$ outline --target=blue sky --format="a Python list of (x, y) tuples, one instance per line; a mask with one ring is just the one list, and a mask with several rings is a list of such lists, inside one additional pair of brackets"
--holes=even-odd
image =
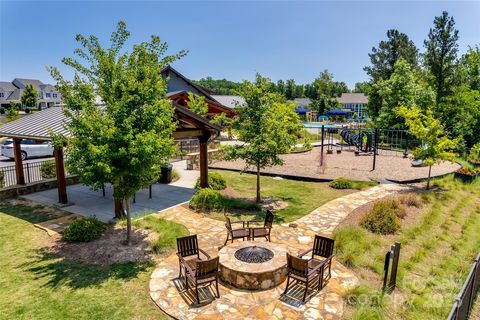
[(446, 10), (455, 18), (457, 28), (460, 32), (459, 50), (463, 54), (469, 45), (480, 44), (480, 1), (421, 1), (341, 1), (331, 2), (323, 1), (295, 2), (279, 1), (245, 2), (223, 1), (178, 1), (174, 2), (160, 1), (133, 2), (123, 1), (86, 1), (82, 2), (64, 1), (45, 2), (9, 1), (0, 0), (0, 80), (9, 81), (16, 77), (37, 78), (45, 82), (53, 82), (45, 68), (50, 65), (58, 66), (69, 78), (72, 73), (60, 63), (61, 57), (72, 56), (76, 47), (75, 34), (95, 34), (106, 43), (118, 20), (125, 20), (132, 34), (130, 44), (149, 39), (149, 34), (156, 34), (169, 43), (172, 53), (181, 49), (188, 49), (190, 54), (173, 65), (188, 77), (194, 79), (209, 76), (234, 80), (252, 79), (257, 71), (275, 80), (293, 78), (299, 83), (311, 82), (321, 70), (326, 69), (333, 73), (336, 80), (344, 81), (351, 87), (358, 81), (368, 80), (362, 68), (369, 63), (368, 52), (384, 38), (387, 29), (394, 28), (406, 33), (422, 51), (424, 41), (435, 16)]

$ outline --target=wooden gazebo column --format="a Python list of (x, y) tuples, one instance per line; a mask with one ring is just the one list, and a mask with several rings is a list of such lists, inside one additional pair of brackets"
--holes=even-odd
[(206, 131), (203, 135), (198, 137), (199, 141), (199, 153), (200, 157), (199, 162), (200, 166), (200, 187), (203, 188), (207, 188), (208, 186), (208, 142), (210, 137), (210, 133)]
[(56, 168), (57, 186), (59, 203), (63, 204), (67, 204), (68, 202), (67, 192), (66, 187), (66, 181), (64, 164), (63, 153), (63, 148), (61, 147), (57, 147), (54, 149), (54, 153)]
[(23, 164), (21, 153), (21, 140), (23, 139), (14, 138), (13, 141), (15, 167), (16, 175), (16, 180), (17, 184), (21, 185), (25, 185), (25, 177), (24, 173)]

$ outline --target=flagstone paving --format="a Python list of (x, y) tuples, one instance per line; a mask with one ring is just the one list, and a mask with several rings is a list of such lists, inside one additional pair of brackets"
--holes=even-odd
[[(169, 315), (177, 319), (283, 319), (340, 319), (343, 313), (343, 293), (357, 284), (359, 280), (350, 271), (334, 259), (332, 270), (332, 278), (320, 292), (310, 292), (306, 303), (301, 303), (302, 285), (296, 285), (284, 296), (285, 282), (276, 288), (262, 291), (248, 291), (234, 288), (222, 283), (220, 285), (220, 298), (214, 298), (214, 291), (210, 288), (205, 288), (200, 291), (201, 304), (197, 305), (191, 290), (186, 292), (183, 282), (178, 279), (178, 258), (174, 254), (159, 262), (152, 275), (150, 282), (150, 295), (157, 305)], [(296, 254), (311, 247), (315, 234), (329, 236), (340, 222), (353, 210), (367, 203), (387, 196), (400, 191), (408, 187), (392, 184), (383, 184), (378, 186), (333, 200), (294, 222), (274, 226), (272, 233), (272, 242), (285, 245), (291, 253)], [(199, 246), (213, 256), (217, 255), (225, 240), (226, 230), (223, 222), (205, 217), (190, 210), (182, 205), (157, 213), (158, 216), (181, 223), (189, 229), (190, 233), (198, 235)]]

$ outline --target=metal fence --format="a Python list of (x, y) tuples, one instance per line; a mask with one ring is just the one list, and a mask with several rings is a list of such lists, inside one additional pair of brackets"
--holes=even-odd
[(470, 312), (473, 307), (475, 298), (480, 288), (480, 253), (479, 253), (465, 282), (457, 298), (447, 319), (450, 320), (464, 320), (468, 319)]
[[(335, 147), (340, 147), (344, 150), (354, 151), (359, 149), (359, 145), (363, 145), (363, 138), (365, 138), (367, 145), (372, 146), (375, 138), (375, 133), (378, 133), (377, 142), (377, 154), (385, 154), (401, 156), (405, 156), (421, 145), (421, 141), (409, 134), (407, 130), (383, 129), (373, 129), (354, 126), (340, 126), (333, 128), (329, 127), (325, 127), (325, 144)], [(321, 127), (317, 128), (310, 128), (306, 129), (310, 138), (316, 141), (321, 141)], [(363, 148), (367, 151), (373, 151), (372, 148)]]
[[(23, 164), (23, 167), (25, 179), (25, 183), (29, 183), (36, 182), (46, 179), (54, 178), (56, 177), (54, 160), (42, 160), (44, 161), (28, 162)], [(5, 188), (16, 184), (16, 169), (14, 164), (10, 166), (0, 167), (0, 188)], [(47, 168), (45, 167), (42, 173), (41, 166), (49, 166), (42, 164), (47, 162), (52, 163), (54, 167)]]

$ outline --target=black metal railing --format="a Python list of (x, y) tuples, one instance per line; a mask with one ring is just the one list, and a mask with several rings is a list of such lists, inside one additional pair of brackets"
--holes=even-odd
[(479, 253), (465, 282), (455, 302), (447, 319), (450, 320), (466, 320), (469, 316), (474, 304), (476, 296), (480, 288), (480, 253)]
[[(42, 160), (40, 161), (23, 163), (23, 169), (24, 173), (25, 183), (31, 183), (41, 181), (47, 179), (55, 178), (56, 176), (54, 164), (54, 160)], [(17, 184), (16, 173), (16, 168), (14, 164), (10, 166), (0, 167), (0, 189), (8, 187)], [(42, 172), (42, 166), (46, 166), (49, 164), (43, 164), (50, 161), (50, 166), (54, 166), (49, 169), (44, 167)]]

